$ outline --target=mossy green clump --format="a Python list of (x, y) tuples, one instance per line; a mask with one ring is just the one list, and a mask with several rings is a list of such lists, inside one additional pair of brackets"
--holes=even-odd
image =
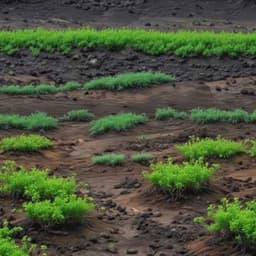
[(131, 156), (131, 159), (133, 162), (145, 164), (149, 163), (153, 158), (152, 154), (151, 153), (143, 152), (141, 153), (136, 153)]
[(78, 109), (76, 110), (72, 110), (66, 113), (61, 120), (66, 121), (88, 121), (92, 120), (95, 116), (94, 114), (90, 112), (86, 109)]
[(159, 108), (156, 110), (155, 117), (158, 120), (178, 119), (185, 119), (189, 116), (188, 115), (186, 112), (182, 111), (177, 111), (176, 109), (169, 107), (165, 108)]
[(92, 159), (93, 163), (99, 165), (107, 165), (114, 166), (123, 164), (125, 160), (125, 155), (121, 154), (113, 153), (105, 153), (105, 154), (94, 156)]
[(97, 78), (88, 82), (84, 85), (84, 89), (90, 90), (91, 89), (100, 89), (119, 90), (123, 90), (128, 88), (145, 87), (150, 87), (157, 84), (165, 83), (170, 82), (175, 80), (175, 78), (166, 74), (165, 74), (158, 72), (139, 72), (135, 73), (126, 73), (120, 74), (113, 76), (109, 76), (105, 77)]

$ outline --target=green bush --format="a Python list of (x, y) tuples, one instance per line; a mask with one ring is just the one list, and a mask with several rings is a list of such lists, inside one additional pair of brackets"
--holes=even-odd
[(181, 112), (176, 110), (176, 109), (169, 107), (165, 108), (159, 108), (156, 110), (155, 117), (158, 120), (176, 119), (186, 119), (188, 115), (187, 114), (186, 112)]
[(204, 187), (210, 178), (213, 174), (217, 167), (218, 166), (214, 166), (210, 167), (206, 164), (201, 161), (197, 161), (193, 163), (185, 162), (181, 165), (175, 164), (170, 161), (167, 163), (163, 163), (161, 162), (151, 165), (152, 172), (145, 172), (144, 177), (151, 182), (158, 188), (163, 191), (169, 193), (176, 199), (182, 197), (184, 192), (198, 191)]
[(4, 129), (15, 128), (19, 129), (32, 130), (34, 131), (42, 129), (47, 129), (56, 128), (58, 124), (57, 119), (47, 115), (48, 114), (41, 112), (37, 112), (39, 113), (33, 113), (27, 116), (23, 116), (15, 114), (0, 114), (0, 128)]
[(236, 154), (246, 152), (245, 146), (241, 143), (230, 140), (219, 138), (214, 139), (208, 138), (201, 139), (199, 138), (192, 138), (191, 140), (184, 144), (180, 145), (176, 145), (177, 149), (185, 156), (190, 159), (196, 159), (208, 157), (221, 158), (229, 158), (235, 155)]
[(210, 205), (208, 209), (208, 216), (211, 220), (211, 223), (207, 227), (210, 232), (220, 232), (233, 235), (235, 239), (243, 245), (251, 247), (255, 250), (256, 236), (256, 221), (255, 223), (256, 215), (256, 200), (249, 201), (244, 204), (240, 203), (239, 199), (236, 198), (232, 201), (228, 201), (228, 199), (224, 198), (219, 205)]
[(97, 155), (99, 156), (94, 156), (92, 160), (94, 164), (103, 165), (107, 165), (114, 166), (123, 164), (125, 160), (125, 155), (121, 154), (111, 153), (105, 153), (107, 154)]
[(8, 151), (29, 152), (39, 151), (39, 150), (48, 148), (53, 146), (53, 142), (47, 138), (43, 136), (37, 135), (21, 135), (17, 136), (3, 138), (0, 142), (0, 149), (4, 152)]
[(15, 85), (4, 85), (0, 86), (0, 94), (17, 95), (32, 95), (37, 94), (41, 95), (46, 94), (55, 94), (59, 92), (62, 92), (76, 90), (80, 88), (81, 88), (81, 84), (80, 84), (76, 82), (69, 82), (62, 86), (59, 86), (43, 84), (34, 86), (35, 85), (27, 85), (23, 86)]
[(134, 154), (131, 156), (131, 160), (134, 162), (145, 164), (143, 163), (149, 163), (153, 158), (152, 154), (148, 153), (137, 153), (135, 154)]
[(133, 127), (134, 126), (140, 124), (144, 124), (147, 120), (147, 119), (146, 115), (142, 114), (126, 113), (121, 113), (123, 114), (112, 115), (106, 116), (97, 120), (91, 122), (90, 130), (91, 134), (99, 134), (104, 133), (110, 131), (123, 131)]
[(234, 123), (245, 122), (250, 122), (251, 118), (249, 113), (241, 109), (229, 110), (221, 110), (213, 108), (205, 109), (197, 108), (199, 109), (193, 109), (191, 112), (190, 119), (195, 122), (202, 123), (224, 122)]
[(104, 49), (118, 50), (125, 49), (132, 49), (146, 53), (155, 55), (166, 54), (175, 54), (181, 56), (193, 56), (197, 55), (210, 56), (227, 56), (256, 55), (256, 33), (230, 32), (196, 31), (182, 31), (164, 32), (152, 30), (148, 31), (140, 29), (109, 29), (101, 30), (86, 28), (84, 29), (70, 29), (64, 30), (42, 29), (25, 29), (11, 31), (5, 30), (0, 30), (0, 52), (11, 54), (22, 49), (27, 49), (31, 50), (33, 54), (38, 54), (43, 51), (52, 52), (58, 51), (65, 53), (69, 52), (75, 48), (93, 48), (100, 47)]
[(94, 114), (90, 112), (86, 109), (77, 109), (79, 110), (74, 110), (70, 111), (64, 115), (64, 118), (63, 116), (62, 120), (67, 121), (89, 121), (94, 118)]
[(0, 170), (0, 181), (1, 185), (0, 190), (3, 193), (9, 193), (14, 196), (26, 196), (34, 200), (48, 199), (52, 199), (57, 196), (64, 196), (74, 194), (76, 189), (76, 184), (74, 178), (64, 178), (53, 176), (48, 176), (48, 170), (41, 170), (34, 168), (27, 170), (21, 166), (18, 169), (14, 162), (10, 161), (6, 161)]
[(135, 73), (128, 73), (120, 74), (113, 76), (101, 77), (103, 78), (97, 78), (88, 82), (84, 85), (84, 89), (90, 90), (91, 89), (100, 89), (119, 90), (123, 90), (128, 88), (141, 87), (150, 87), (157, 84), (165, 83), (176, 80), (175, 79), (175, 78), (171, 76), (158, 72), (139, 72)]
[(49, 200), (24, 203), (23, 206), (27, 215), (34, 221), (47, 226), (52, 225), (69, 222), (80, 222), (85, 214), (90, 211), (94, 209), (94, 204), (87, 199), (81, 198), (74, 195), (58, 197), (56, 197), (53, 201)]

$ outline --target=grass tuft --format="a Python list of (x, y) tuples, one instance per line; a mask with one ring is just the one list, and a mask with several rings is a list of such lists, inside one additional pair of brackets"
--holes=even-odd
[(49, 116), (45, 113), (41, 112), (36, 112), (38, 113), (33, 113), (27, 116), (24, 116), (16, 114), (0, 114), (0, 128), (5, 129), (13, 128), (20, 129), (30, 130), (37, 131), (35, 130), (46, 129), (44, 130), (55, 128), (58, 126), (58, 120), (53, 117)]
[(90, 112), (86, 109), (77, 109), (79, 110), (74, 110), (67, 112), (61, 120), (68, 121), (88, 121), (92, 120), (95, 116), (94, 114)]
[(207, 138), (202, 139), (198, 138), (192, 138), (190, 141), (184, 144), (180, 145), (176, 145), (177, 149), (186, 157), (190, 159), (209, 158), (209, 157), (220, 158), (229, 158), (237, 154), (241, 153), (246, 152), (245, 146), (241, 143), (230, 140), (219, 138), (215, 139)]
[(147, 119), (146, 115), (142, 114), (126, 113), (121, 113), (123, 114), (112, 115), (106, 116), (97, 120), (91, 122), (90, 131), (92, 135), (106, 133), (104, 132), (113, 131), (123, 131), (133, 127), (136, 125), (140, 124), (144, 124), (148, 119)]
[(157, 120), (161, 120), (176, 119), (186, 119), (188, 116), (186, 112), (177, 111), (176, 109), (169, 107), (167, 108), (159, 108), (156, 110), (155, 117)]
[(125, 155), (121, 154), (111, 153), (105, 153), (107, 154), (97, 155), (99, 156), (94, 156), (92, 160), (94, 164), (103, 165), (107, 165), (114, 166), (123, 164), (125, 160)]
[(53, 146), (53, 142), (47, 138), (43, 136), (39, 135), (18, 135), (20, 136), (15, 136), (3, 138), (0, 142), (0, 149), (4, 152), (8, 151), (25, 152), (33, 152), (38, 151), (42, 149), (46, 149), (51, 147)]
[(119, 74), (114, 76), (110, 76), (99, 78), (97, 78), (88, 82), (84, 85), (84, 89), (90, 90), (93, 89), (100, 89), (119, 90), (123, 90), (128, 88), (145, 87), (150, 87), (157, 84), (165, 83), (170, 82), (175, 80), (175, 78), (171, 76), (158, 72), (138, 72), (136, 73), (129, 73)]
[(131, 158), (132, 161), (137, 163), (146, 164), (150, 162), (153, 158), (152, 154), (148, 153), (143, 153), (144, 152), (140, 153), (137, 153), (132, 155)]

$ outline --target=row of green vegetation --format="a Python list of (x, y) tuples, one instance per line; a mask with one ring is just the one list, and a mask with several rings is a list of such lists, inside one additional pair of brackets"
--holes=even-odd
[(42, 29), (32, 29), (8, 31), (3, 29), (0, 33), (0, 51), (9, 54), (16, 52), (22, 49), (30, 49), (34, 55), (38, 54), (43, 51), (52, 52), (57, 51), (67, 53), (76, 48), (95, 48), (99, 47), (112, 50), (132, 49), (153, 55), (168, 54), (175, 54), (179, 56), (191, 56), (195, 55), (212, 56), (216, 56), (227, 55), (233, 57), (243, 55), (256, 55), (256, 33), (250, 33), (217, 32), (199, 31), (180, 31), (172, 32), (148, 31), (140, 29), (112, 29), (98, 30), (89, 28), (83, 29), (70, 29), (64, 30)]
[(49, 176), (48, 170), (41, 170), (34, 168), (28, 170), (22, 167), (17, 167), (15, 163), (10, 161), (6, 161), (0, 171), (1, 193), (26, 199), (26, 201), (23, 205), (25, 213), (34, 221), (44, 226), (49, 226), (73, 221), (77, 222), (82, 221), (84, 215), (95, 208), (94, 204), (89, 197), (85, 197), (83, 198), (76, 195), (77, 185), (74, 178), (65, 178), (53, 176)]
[(83, 86), (82, 85), (76, 82), (69, 82), (61, 86), (51, 85), (47, 84), (33, 85), (26, 85), (22, 86), (16, 85), (1, 85), (0, 88), (0, 94), (17, 95), (34, 95), (34, 94), (38, 95), (51, 94), (55, 94), (61, 92), (71, 91), (79, 89)]
[[(127, 159), (125, 155), (124, 154), (112, 153), (104, 153), (106, 154), (98, 155), (97, 155), (92, 158), (92, 162), (95, 164), (100, 165), (106, 165), (115, 166), (123, 164)], [(136, 153), (134, 154), (130, 157), (131, 161), (138, 163), (145, 164), (149, 163), (153, 158), (152, 154), (144, 152), (140, 153)]]
[(79, 89), (91, 90), (93, 89), (122, 90), (130, 88), (138, 88), (151, 87), (155, 85), (175, 81), (175, 77), (159, 72), (135, 72), (131, 73), (127, 73), (119, 74), (112, 76), (106, 76), (101, 78), (97, 78), (86, 83), (82, 85), (76, 82), (69, 82), (64, 85), (60, 86), (43, 84), (39, 85), (26, 85), (22, 86), (16, 85), (4, 85), (0, 86), (0, 94), (17, 95), (35, 95), (51, 94), (55, 94), (61, 92), (71, 91)]

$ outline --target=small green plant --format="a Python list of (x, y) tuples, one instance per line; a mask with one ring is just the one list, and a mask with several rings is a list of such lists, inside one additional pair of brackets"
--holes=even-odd
[(80, 109), (76, 110), (73, 110), (66, 113), (62, 119), (62, 120), (67, 121), (89, 121), (93, 119), (94, 118), (94, 114), (90, 112), (86, 109)]
[(59, 92), (63, 92), (75, 90), (81, 88), (81, 84), (80, 84), (76, 82), (69, 82), (62, 86), (48, 85), (49, 84), (34, 85), (26, 85), (22, 86), (16, 85), (2, 85), (0, 88), (0, 94), (17, 95), (31, 95), (38, 94), (36, 95), (51, 94), (55, 94)]
[(150, 87), (157, 84), (165, 83), (176, 80), (175, 79), (175, 78), (166, 74), (165, 74), (158, 72), (139, 72), (135, 73), (128, 73), (120, 74), (113, 76), (109, 76), (95, 79), (88, 82), (84, 85), (84, 89), (90, 90), (91, 89), (100, 89), (119, 90), (123, 90), (128, 88), (143, 87)]
[(49, 116), (46, 113), (40, 112), (36, 113), (34, 113), (27, 116), (23, 116), (15, 114), (0, 114), (0, 128), (4, 129), (15, 128), (19, 129), (32, 130), (34, 131), (42, 129), (47, 129), (56, 128), (58, 124), (57, 120), (53, 117)]
[(76, 188), (76, 184), (74, 178), (65, 178), (53, 176), (48, 176), (48, 170), (41, 170), (34, 168), (27, 170), (23, 166), (17, 167), (15, 162), (10, 161), (6, 161), (0, 170), (0, 183), (2, 184), (0, 188), (0, 192), (5, 193), (9, 193), (14, 196), (18, 196), (22, 197), (26, 196), (32, 200), (51, 199), (57, 196), (68, 195), (75, 193)]
[(242, 143), (229, 140), (218, 137), (218, 138), (215, 139), (207, 138), (202, 139), (198, 138), (193, 138), (185, 144), (177, 145), (176, 144), (176, 148), (185, 156), (190, 159), (209, 158), (209, 157), (220, 158), (229, 158), (237, 154), (246, 152), (246, 148), (245, 147)]
[(131, 160), (134, 162), (145, 164), (149, 163), (153, 158), (152, 154), (148, 153), (135, 153), (137, 154), (133, 154), (131, 157)]
[(252, 146), (249, 151), (251, 155), (251, 156), (255, 157), (256, 155), (256, 141), (252, 141), (251, 144), (252, 142)]
[(105, 153), (107, 154), (97, 155), (99, 156), (94, 156), (92, 160), (94, 164), (103, 165), (107, 165), (114, 166), (123, 164), (125, 160), (125, 155), (121, 154), (111, 153)]
[(190, 119), (195, 122), (202, 123), (224, 122), (234, 123), (245, 122), (250, 122), (251, 118), (249, 113), (241, 109), (229, 110), (221, 110), (213, 108), (205, 109), (198, 108), (192, 110), (190, 115)]
[(148, 120), (146, 116), (147, 115), (142, 114), (126, 113), (121, 113), (123, 114), (112, 115), (106, 116), (97, 120), (91, 122), (90, 129), (91, 135), (100, 134), (110, 131), (123, 131), (133, 127), (134, 126), (139, 124), (143, 124)]
[(21, 135), (17, 136), (3, 138), (0, 142), (0, 150), (4, 152), (8, 151), (25, 152), (33, 152), (38, 151), (42, 149), (46, 149), (51, 147), (53, 146), (53, 142), (47, 138), (43, 136), (39, 135)]
[(256, 215), (256, 200), (249, 201), (244, 204), (240, 202), (238, 198), (236, 198), (232, 201), (227, 200), (229, 199), (224, 198), (219, 205), (210, 205), (208, 208), (208, 217), (211, 222), (210, 224), (206, 224), (206, 219), (202, 217), (198, 219), (200, 223), (205, 224), (209, 232), (221, 232), (227, 235), (232, 235), (238, 242), (247, 247), (254, 248), (255, 251), (256, 235), (256, 221), (255, 223)]
[(186, 119), (188, 116), (186, 112), (181, 111), (177, 111), (176, 109), (169, 107), (165, 108), (159, 108), (156, 110), (155, 117), (157, 120), (161, 120), (176, 119)]
[(63, 223), (72, 222), (81, 222), (84, 215), (95, 208), (94, 204), (88, 199), (84, 198), (77, 197), (76, 195), (71, 195), (69, 196), (55, 197), (53, 201), (49, 200), (33, 202), (28, 202), (23, 204), (26, 214), (34, 221), (39, 223), (43, 226), (50, 226)]
[(144, 177), (155, 185), (159, 190), (166, 192), (171, 195), (174, 199), (178, 199), (182, 197), (184, 193), (193, 191), (194, 192), (200, 190), (208, 183), (210, 178), (213, 174), (216, 169), (217, 169), (217, 165), (210, 166), (204, 163), (200, 160), (193, 163), (185, 162), (181, 165), (175, 164), (171, 161), (164, 163), (160, 162), (151, 165), (151, 172), (144, 172)]

